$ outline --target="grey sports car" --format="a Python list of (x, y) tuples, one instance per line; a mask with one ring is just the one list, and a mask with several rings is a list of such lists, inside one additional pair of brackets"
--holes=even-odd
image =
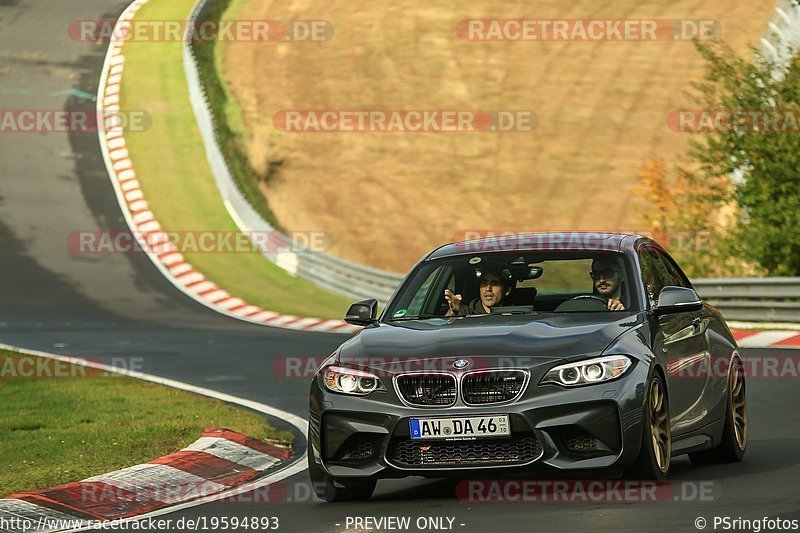
[(634, 478), (663, 479), (669, 476), (671, 457), (687, 453), (694, 463), (741, 461), (748, 442), (744, 370), (735, 340), (720, 313), (702, 301), (676, 262), (654, 240), (638, 235), (583, 233), (540, 233), (446, 244), (425, 256), (404, 279), (378, 319), (375, 299), (353, 303), (345, 320), (365, 327), (323, 362), (311, 384), (309, 422), (309, 472), (317, 494), (327, 501), (370, 498), (377, 479), (415, 475), (434, 477), (521, 474), (535, 475), (540, 467), (564, 470), (613, 469)]

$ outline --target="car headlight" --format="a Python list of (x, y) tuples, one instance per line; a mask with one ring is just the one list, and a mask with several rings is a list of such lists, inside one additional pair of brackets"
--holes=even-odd
[(611, 355), (557, 366), (548, 371), (542, 380), (541, 384), (550, 383), (565, 386), (580, 386), (598, 383), (612, 380), (621, 376), (631, 367), (631, 360), (625, 355)]
[(336, 366), (329, 366), (323, 370), (323, 381), (327, 389), (334, 392), (356, 395), (366, 395), (377, 390), (385, 390), (379, 378), (375, 375), (366, 371)]

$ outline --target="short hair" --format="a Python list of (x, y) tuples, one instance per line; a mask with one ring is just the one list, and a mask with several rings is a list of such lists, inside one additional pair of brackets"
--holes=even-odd
[(619, 258), (609, 255), (600, 255), (592, 258), (592, 262), (593, 266), (596, 262), (601, 262), (612, 263), (614, 266), (619, 268), (621, 265)]
[(510, 272), (505, 268), (499, 265), (489, 264), (476, 268), (476, 273), (480, 279), (489, 274), (494, 274), (501, 282), (506, 289), (513, 289), (516, 284)]

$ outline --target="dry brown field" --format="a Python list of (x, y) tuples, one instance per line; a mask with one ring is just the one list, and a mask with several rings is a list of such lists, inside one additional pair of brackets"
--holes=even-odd
[[(686, 94), (690, 81), (701, 79), (705, 64), (690, 41), (587, 41), (469, 42), (455, 34), (458, 21), (471, 18), (530, 19), (712, 19), (719, 23), (722, 38), (743, 54), (758, 41), (773, 11), (774, 0), (745, 2), (685, 0), (670, 1), (507, 1), (436, 2), (397, 0), (392, 3), (331, 0), (237, 0), (226, 17), (242, 19), (320, 19), (332, 22), (336, 35), (325, 43), (227, 43), (222, 50), (222, 72), (241, 110), (248, 152), (257, 171), (264, 176), (272, 161), (283, 162), (262, 189), (282, 226), (291, 231), (324, 230), (330, 234), (331, 254), (401, 273), (427, 251), (465, 230), (644, 230), (640, 219), (647, 206), (633, 193), (641, 166), (656, 155), (673, 164), (687, 164), (689, 133), (676, 133), (666, 126), (669, 111), (693, 105)], [(276, 130), (272, 115), (286, 109), (359, 109), (534, 110), (539, 122), (534, 132), (480, 133), (287, 133)]]

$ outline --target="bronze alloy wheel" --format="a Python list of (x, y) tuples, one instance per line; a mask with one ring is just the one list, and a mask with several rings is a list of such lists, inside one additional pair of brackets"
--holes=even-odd
[(747, 443), (747, 419), (746, 396), (744, 375), (742, 362), (737, 358), (732, 366), (730, 378), (730, 385), (731, 405), (733, 417), (733, 427), (737, 444), (740, 450), (744, 450)]
[(695, 464), (716, 464), (730, 462), (738, 462), (742, 460), (747, 447), (747, 435), (746, 382), (743, 363), (738, 354), (733, 354), (727, 376), (728, 381), (727, 410), (721, 435), (718, 444), (712, 448), (689, 453), (690, 460)]
[(651, 436), (654, 456), (656, 460), (658, 468), (662, 473), (666, 473), (669, 469), (671, 456), (671, 433), (668, 404), (666, 395), (660, 380), (653, 379), (650, 388), (650, 412)]

